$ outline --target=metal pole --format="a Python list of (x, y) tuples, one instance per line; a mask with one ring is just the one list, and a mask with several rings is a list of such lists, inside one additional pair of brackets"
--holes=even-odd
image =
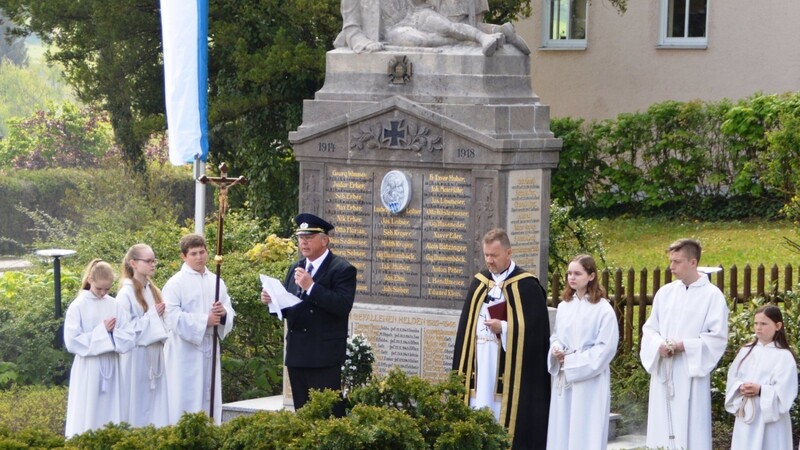
[[(60, 320), (62, 316), (61, 279), (61, 265), (59, 256), (54, 256), (54, 278), (55, 318)], [(64, 325), (62, 320), (57, 330), (54, 340), (54, 347), (57, 349), (62, 349), (64, 345), (63, 332), (64, 334)]]
[[(61, 276), (61, 265), (60, 258), (72, 256), (76, 253), (75, 250), (61, 249), (44, 249), (36, 251), (36, 255), (47, 258), (53, 258), (54, 278), (54, 288), (55, 316), (56, 320), (62, 319)], [(63, 348), (63, 321), (61, 321), (54, 340), (54, 344), (55, 348)]]
[(62, 314), (61, 291), (61, 282), (60, 280), (61, 276), (60, 274), (61, 270), (60, 257), (55, 255), (54, 260), (54, 279), (55, 301), (55, 318), (57, 319), (61, 318)]
[(196, 157), (194, 164), (194, 177), (196, 181), (195, 198), (195, 214), (194, 218), (195, 222), (195, 233), (204, 236), (205, 207), (206, 201), (206, 185), (198, 180), (205, 175), (205, 163)]

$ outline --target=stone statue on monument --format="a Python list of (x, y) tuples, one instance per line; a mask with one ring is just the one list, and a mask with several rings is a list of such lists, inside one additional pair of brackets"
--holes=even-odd
[(483, 23), (483, 16), (488, 10), (487, 0), (434, 0), (438, 5), (433, 5), (424, 0), (341, 0), (341, 9), (343, 20), (343, 29), (334, 42), (335, 48), (349, 48), (357, 53), (383, 51), (384, 44), (411, 47), (439, 47), (463, 44), (478, 44), (484, 56), (492, 56), (504, 43), (508, 42), (527, 54), (531, 53), (528, 47), (516, 34), (512, 25), (508, 23), (500, 26)]
[(484, 21), (484, 16), (489, 10), (488, 0), (430, 0), (437, 3), (435, 7), (437, 11), (455, 23), (464, 23), (475, 27), (488, 34), (499, 33), (503, 34), (506, 43), (518, 48), (523, 54), (530, 55), (530, 49), (522, 38), (517, 35), (515, 29), (511, 23), (507, 22), (501, 25), (489, 24)]

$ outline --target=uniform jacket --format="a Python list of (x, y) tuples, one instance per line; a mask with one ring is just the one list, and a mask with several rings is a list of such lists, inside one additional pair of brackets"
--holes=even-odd
[[(290, 367), (308, 368), (317, 367), (328, 367), (342, 364), (345, 360), (349, 314), (353, 305), (356, 289), (357, 269), (344, 259), (330, 252), (313, 276), (314, 284), (310, 294), (306, 293), (299, 296), (303, 301), (294, 306), (281, 310), (287, 322), (286, 349), (285, 366)], [(297, 294), (299, 290), (294, 281), (295, 267), (305, 267), (307, 259), (303, 258), (291, 266), (283, 283), (288, 292)]]

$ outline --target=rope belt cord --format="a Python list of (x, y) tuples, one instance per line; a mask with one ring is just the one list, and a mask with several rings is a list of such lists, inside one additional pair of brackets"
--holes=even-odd
[(674, 363), (674, 350), (675, 344), (673, 340), (665, 340), (665, 345), (670, 355), (668, 358), (661, 358), (659, 362), (659, 378), (665, 386), (667, 417), (670, 446), (671, 450), (676, 450), (675, 437), (671, 403), (674, 396), (673, 367)]
[(562, 396), (564, 390), (572, 388), (572, 383), (566, 381), (565, 374), (562, 366), (558, 371), (557, 388), (558, 396)]
[[(560, 397), (565, 389), (571, 389), (572, 383), (566, 381), (564, 366), (563, 362), (559, 367), (558, 377), (557, 382), (557, 392)], [(569, 351), (568, 348), (563, 348), (564, 356), (575, 353), (575, 350)]]
[(148, 369), (148, 378), (150, 382), (150, 389), (153, 390), (157, 388), (157, 379), (163, 375), (162, 356), (163, 343), (155, 343), (146, 347), (149, 371)]
[[(753, 422), (755, 418), (756, 414), (756, 408), (755, 397), (744, 397), (736, 413), (736, 417), (741, 419), (745, 424), (749, 424)], [(748, 406), (749, 404), (750, 416), (747, 415)]]

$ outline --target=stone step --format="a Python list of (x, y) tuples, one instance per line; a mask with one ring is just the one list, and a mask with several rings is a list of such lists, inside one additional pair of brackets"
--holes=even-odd
[(284, 404), (284, 400), (282, 395), (266, 397), (239, 401), (237, 402), (226, 403), (222, 405), (222, 422), (228, 421), (236, 417), (244, 415), (250, 415), (260, 411), (278, 411), (284, 409), (293, 410), (293, 406)]
[(618, 432), (622, 416), (620, 414), (611, 412), (609, 416), (608, 439), (610, 441), (617, 437)]
[(645, 448), (646, 438), (644, 435), (638, 435), (631, 434), (627, 435), (618, 436), (614, 439), (608, 441), (607, 450), (624, 450), (643, 449)]

